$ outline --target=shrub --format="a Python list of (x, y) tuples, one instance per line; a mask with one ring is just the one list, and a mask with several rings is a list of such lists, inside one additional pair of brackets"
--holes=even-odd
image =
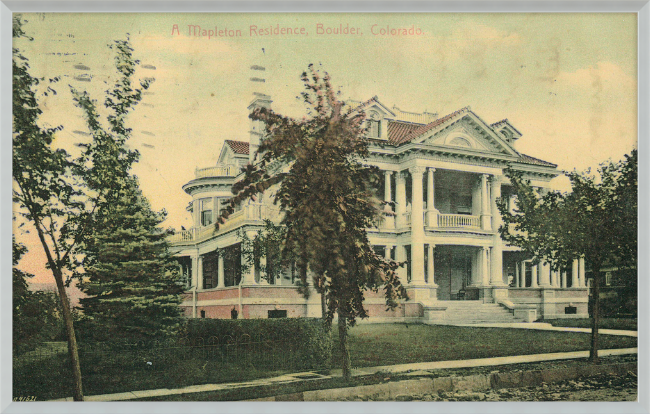
[(244, 342), (262, 342), (266, 341), (275, 342), (283, 342), (287, 348), (285, 350), (293, 360), (294, 367), (302, 369), (329, 368), (331, 353), (331, 335), (321, 319), (309, 318), (288, 318), (284, 319), (191, 319), (186, 321), (185, 325), (181, 328), (180, 335), (195, 344), (202, 340), (207, 344), (210, 338), (216, 337), (218, 342), (223, 343), (227, 341)]

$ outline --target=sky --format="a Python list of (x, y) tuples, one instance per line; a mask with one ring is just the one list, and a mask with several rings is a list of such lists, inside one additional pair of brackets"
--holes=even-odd
[[(89, 14), (41, 13), (24, 15), (26, 33), (35, 39), (14, 41), (29, 60), (33, 76), (62, 77), (54, 86), (58, 94), (41, 100), (43, 126), (63, 125), (54, 142), (74, 154), (77, 143), (88, 141), (81, 111), (73, 105), (69, 86), (88, 91), (101, 105), (105, 91), (115, 79), (114, 55), (107, 45), (128, 35), (141, 66), (135, 76), (156, 78), (154, 83), (126, 122), (134, 131), (129, 144), (141, 152), (141, 160), (133, 169), (154, 209), (168, 211), (165, 226), (191, 228), (191, 217), (185, 209), (191, 198), (180, 189), (193, 178), (195, 169), (215, 165), (224, 139), (248, 140), (249, 123), (247, 107), (256, 91), (270, 94), (275, 111), (301, 117), (305, 109), (296, 97), (301, 91), (300, 75), (311, 62), (329, 73), (344, 99), (366, 100), (376, 95), (385, 105), (415, 112), (435, 112), (442, 116), (467, 106), (489, 124), (506, 118), (523, 134), (514, 147), (520, 152), (555, 163), (562, 170), (594, 168), (607, 159), (619, 160), (637, 146), (637, 17), (633, 13), (513, 14), (129, 14)], [(37, 275), (33, 282), (52, 282), (52, 275), (44, 268), (45, 258), (34, 236), (16, 229), (16, 236), (31, 250), (18, 267)], [(568, 180), (558, 177), (552, 186), (568, 191)], [(297, 34), (273, 34), (275, 29), (292, 28)], [(194, 35), (189, 27), (199, 25), (207, 36)], [(250, 70), (253, 64), (267, 68), (264, 72)], [(249, 81), (253, 77), (265, 77), (266, 83)], [(209, 35), (215, 33), (242, 35), (225, 37)]]

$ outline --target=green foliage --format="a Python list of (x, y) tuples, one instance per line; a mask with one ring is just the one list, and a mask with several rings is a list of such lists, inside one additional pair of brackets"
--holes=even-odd
[(241, 242), (241, 253), (243, 257), (244, 271), (252, 267), (260, 271), (260, 278), (268, 281), (272, 284), (281, 277), (286, 269), (293, 267), (295, 259), (288, 254), (291, 254), (282, 248), (286, 237), (286, 227), (275, 224), (269, 220), (264, 220), (265, 226), (251, 239), (244, 233), (239, 235)]
[(115, 41), (111, 46), (116, 52), (115, 63), (119, 79), (112, 89), (106, 91), (104, 105), (109, 113), (104, 126), (89, 94), (72, 89), (77, 106), (82, 109), (93, 138), (86, 151), (77, 163), (79, 173), (83, 175), (88, 188), (101, 194), (102, 204), (94, 213), (88, 235), (79, 246), (79, 252), (83, 254), (82, 268), (77, 274), (80, 289), (90, 297), (79, 300), (85, 316), (82, 322), (82, 331), (86, 340), (144, 340), (160, 338), (175, 330), (180, 322), (180, 295), (182, 288), (177, 266), (170, 253), (166, 238), (169, 233), (159, 228), (165, 217), (165, 212), (154, 212), (139, 188), (137, 178), (131, 174), (131, 167), (139, 158), (139, 152), (126, 148), (132, 130), (125, 125), (128, 114), (142, 98), (142, 91), (148, 88), (151, 80), (142, 81), (139, 88), (133, 88), (131, 78), (139, 62), (132, 57), (133, 50), (128, 40)]
[(524, 179), (521, 173), (511, 170), (505, 170), (517, 194), (516, 211), (514, 215), (510, 213), (505, 199), (498, 200), (498, 205), (505, 224), (498, 229), (503, 239), (510, 244), (521, 248), (534, 257), (535, 262), (548, 261), (555, 270), (568, 268), (572, 260), (584, 256), (589, 264), (600, 269), (605, 263), (630, 268), (636, 268), (637, 252), (637, 201), (638, 191), (637, 168), (638, 160), (637, 149), (620, 162), (608, 162), (600, 165), (598, 176), (574, 171), (567, 174), (572, 183), (572, 192), (565, 194), (555, 191), (541, 195), (530, 186), (530, 182)]
[(26, 252), (26, 248), (14, 240), (13, 240), (13, 329), (13, 348), (14, 356), (33, 350), (44, 341), (52, 340), (60, 336), (63, 327), (61, 318), (60, 305), (55, 293), (39, 291), (34, 292), (29, 290), (26, 279), (34, 276), (16, 268), (22, 255)]
[(191, 319), (187, 321), (181, 332), (181, 337), (187, 337), (191, 343), (195, 343), (199, 337), (207, 344), (210, 337), (215, 337), (224, 342), (229, 338), (236, 341), (247, 335), (251, 342), (268, 341), (286, 341), (298, 345), (295, 349), (295, 353), (290, 355), (294, 360), (295, 366), (304, 369), (320, 368), (329, 363), (331, 355), (331, 332), (321, 319), (305, 318), (280, 318), (276, 319)]
[(375, 186), (380, 178), (378, 168), (365, 166), (363, 161), (369, 156), (368, 143), (363, 126), (364, 112), (355, 112), (336, 97), (328, 73), (323, 76), (310, 64), (308, 74), (303, 72), (302, 77), (305, 87), (302, 97), (307, 107), (308, 116), (302, 119), (286, 117), (264, 108), (257, 109), (249, 116), (254, 120), (262, 120), (268, 131), (255, 156), (260, 161), (244, 168), (245, 177), (233, 186), (234, 195), (216, 223), (216, 228), (227, 219), (238, 203), (279, 184), (274, 200), (285, 214), (282, 223), (287, 228), (282, 242), (283, 258), (294, 257), (299, 273), (302, 294), (308, 295), (307, 270), (311, 271), (317, 291), (326, 295), (327, 319), (330, 323), (336, 313), (354, 324), (357, 317), (368, 317), (363, 305), (365, 289), (384, 289), (387, 307), (396, 307), (398, 299), (408, 297), (396, 274), (398, 263), (378, 256), (371, 247), (365, 229), (375, 226), (382, 217)]

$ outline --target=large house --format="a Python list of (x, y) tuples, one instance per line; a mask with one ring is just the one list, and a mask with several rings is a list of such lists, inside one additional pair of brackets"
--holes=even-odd
[[(368, 229), (369, 238), (378, 253), (409, 265), (399, 270), (410, 299), (388, 312), (382, 294), (367, 293), (365, 303), (371, 321), (419, 321), (431, 323), (507, 322), (588, 316), (588, 302), (584, 260), (577, 260), (563, 272), (553, 272), (545, 263), (535, 264), (517, 248), (504, 244), (497, 231), (502, 220), (496, 206), (496, 198), (507, 197), (513, 209), (516, 202), (503, 169), (510, 167), (521, 172), (536, 188), (547, 189), (551, 179), (559, 174), (556, 165), (518, 152), (514, 144), (523, 135), (506, 119), (488, 125), (467, 106), (440, 118), (436, 113), (414, 113), (388, 107), (375, 98), (356, 104), (356, 110), (365, 112), (371, 155), (367, 161), (385, 172), (381, 190), (392, 211), (378, 228)], [(222, 201), (232, 196), (231, 187), (241, 176), (240, 168), (251, 162), (264, 130), (263, 125), (252, 121), (249, 142), (225, 140), (216, 165), (196, 170), (194, 179), (183, 186), (183, 190), (193, 197), (189, 209), (193, 216), (193, 227), (173, 236), (172, 245), (188, 285), (182, 305), (187, 317), (228, 318), (235, 317), (252, 318), (321, 316), (320, 299), (316, 294), (306, 299), (298, 292), (292, 272), (288, 270), (276, 279), (267, 280), (255, 266), (241, 266), (241, 235), (252, 237), (264, 226), (264, 220), (280, 221), (280, 213), (269, 194), (240, 206), (216, 232), (214, 224)], [(248, 108), (270, 107), (272, 102), (269, 96), (257, 94)]]

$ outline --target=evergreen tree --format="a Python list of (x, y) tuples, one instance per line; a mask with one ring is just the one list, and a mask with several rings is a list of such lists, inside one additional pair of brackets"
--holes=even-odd
[(310, 64), (308, 73), (301, 74), (306, 89), (302, 94), (309, 116), (297, 120), (263, 108), (258, 109), (249, 116), (254, 120), (262, 120), (266, 126), (267, 133), (258, 150), (259, 163), (245, 167), (245, 177), (233, 186), (234, 197), (222, 212), (216, 226), (225, 221), (238, 203), (279, 183), (275, 199), (285, 214), (282, 223), (286, 228), (283, 243), (284, 257), (294, 258), (299, 272), (301, 292), (308, 296), (308, 269), (313, 275), (313, 285), (325, 298), (327, 324), (337, 315), (340, 341), (340, 354), (344, 377), (349, 379), (351, 374), (350, 357), (347, 342), (348, 328), (356, 323), (356, 318), (364, 318), (368, 316), (363, 304), (365, 291), (383, 288), (388, 308), (394, 308), (400, 298), (408, 297), (396, 274), (397, 263), (377, 255), (369, 242), (366, 229), (376, 226), (382, 218), (381, 204), (376, 193), (376, 186), (380, 178), (378, 169), (363, 164), (369, 155), (368, 142), (365, 136), (363, 112), (356, 111), (337, 98), (327, 73), (323, 76)]
[(92, 232), (83, 245), (82, 251), (85, 255), (83, 262), (84, 274), (78, 287), (90, 297), (79, 299), (84, 314), (88, 319), (81, 329), (88, 329), (95, 340), (149, 340), (160, 339), (177, 327), (180, 321), (180, 295), (182, 288), (176, 263), (169, 252), (166, 239), (168, 233), (159, 228), (165, 214), (154, 212), (145, 198), (137, 188), (137, 182), (132, 176), (111, 200), (113, 205), (104, 209), (97, 215)]
[(166, 239), (167, 233), (159, 227), (166, 214), (153, 212), (149, 203), (139, 189), (137, 178), (131, 172), (132, 165), (139, 160), (139, 153), (126, 146), (132, 130), (125, 125), (127, 115), (142, 98), (142, 90), (149, 87), (151, 79), (141, 81), (140, 88), (134, 88), (131, 79), (139, 62), (132, 57), (133, 50), (128, 39), (114, 42), (111, 46), (116, 52), (115, 62), (119, 77), (113, 88), (107, 91), (104, 104), (109, 114), (104, 125), (93, 101), (87, 92), (72, 91), (77, 106), (82, 109), (93, 139), (79, 165), (86, 184), (90, 189), (103, 194), (101, 207), (95, 211), (89, 235), (80, 246), (79, 252), (83, 254), (82, 271), (77, 273), (80, 289), (91, 297), (80, 300), (85, 317), (84, 330), (95, 339), (123, 339), (142, 340), (159, 338), (167, 333), (180, 322), (180, 295), (182, 291), (178, 270), (169, 251)]

